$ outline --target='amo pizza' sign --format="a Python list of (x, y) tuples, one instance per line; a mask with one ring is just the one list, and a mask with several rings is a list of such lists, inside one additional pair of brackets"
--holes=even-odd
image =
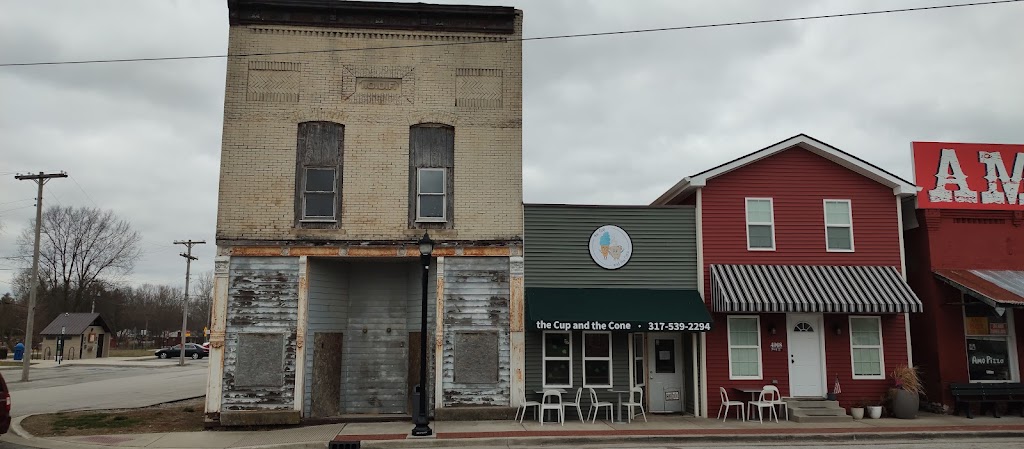
[(912, 142), (916, 184), (923, 189), (918, 193), (918, 207), (925, 208), (1006, 210), (1024, 210), (1024, 190), (1021, 185), (1024, 174), (1024, 145), (926, 142)]

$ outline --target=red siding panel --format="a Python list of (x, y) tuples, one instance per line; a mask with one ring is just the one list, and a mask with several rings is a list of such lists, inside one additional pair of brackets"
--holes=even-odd
[[(896, 198), (891, 189), (801, 148), (793, 148), (712, 179), (702, 189), (702, 226), (705, 281), (705, 297), (710, 308), (710, 264), (857, 265), (900, 266), (899, 224)], [(763, 380), (729, 381), (727, 315), (714, 313), (715, 329), (707, 334), (708, 413), (715, 415), (720, 405), (718, 386), (726, 387), (731, 397), (739, 394), (730, 388), (740, 386), (762, 386), (776, 380), (783, 395), (788, 395), (788, 350), (785, 314), (761, 314)], [(853, 380), (848, 331), (848, 314), (828, 314), (824, 316), (827, 387), (830, 392), (838, 375), (843, 391), (839, 398), (845, 407), (861, 399), (877, 400), (892, 384), (891, 380)], [(746, 197), (773, 197), (776, 251), (747, 251), (745, 208)], [(855, 252), (830, 252), (826, 251), (823, 199), (851, 199)], [(888, 371), (898, 363), (907, 363), (907, 347), (903, 314), (882, 316), (885, 367)], [(783, 352), (770, 352), (770, 342), (782, 342)], [(768, 335), (769, 324), (775, 324), (777, 335)], [(840, 336), (833, 332), (837, 324), (841, 330)]]

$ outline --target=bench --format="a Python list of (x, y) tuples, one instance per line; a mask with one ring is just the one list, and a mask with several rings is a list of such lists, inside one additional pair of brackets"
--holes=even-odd
[(972, 418), (971, 403), (979, 403), (979, 413), (983, 415), (986, 403), (990, 406), (994, 417), (999, 418), (998, 403), (1017, 404), (1020, 409), (1021, 416), (1024, 417), (1024, 384), (1018, 383), (951, 383), (950, 388), (954, 398), (954, 414), (958, 416), (962, 404), (967, 418)]

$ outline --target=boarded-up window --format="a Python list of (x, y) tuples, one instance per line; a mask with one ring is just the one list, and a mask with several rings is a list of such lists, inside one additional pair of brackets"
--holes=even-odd
[(454, 190), (454, 127), (438, 124), (420, 124), (410, 127), (409, 228), (440, 229), (453, 228)]
[(454, 382), (465, 384), (490, 384), (498, 382), (498, 334), (494, 332), (456, 332), (455, 337), (455, 370)]
[(344, 125), (330, 122), (303, 122), (298, 125), (297, 139), (295, 217), (297, 227), (323, 229), (331, 229), (338, 228), (341, 214), (342, 186), (342, 170), (344, 131)]
[(278, 387), (284, 385), (285, 335), (280, 333), (240, 333), (238, 339), (234, 383), (234, 387)]

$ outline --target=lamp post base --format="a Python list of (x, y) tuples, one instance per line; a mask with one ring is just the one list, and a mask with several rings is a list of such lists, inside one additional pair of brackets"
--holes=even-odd
[(415, 437), (425, 437), (432, 436), (434, 431), (430, 428), (428, 424), (417, 424), (412, 430), (411, 435)]

